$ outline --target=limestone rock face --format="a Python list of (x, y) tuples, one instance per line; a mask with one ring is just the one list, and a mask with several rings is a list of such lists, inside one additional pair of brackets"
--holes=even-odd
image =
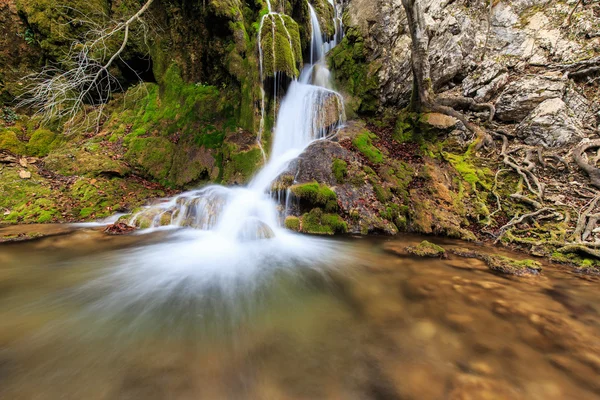
[[(588, 58), (595, 53), (600, 41), (590, 30), (594, 20), (590, 10), (582, 10), (572, 22), (573, 32), (561, 28), (562, 21), (572, 8), (572, 4), (547, 0), (521, 0), (494, 2), (490, 27), (487, 21), (487, 5), (483, 2), (464, 0), (421, 0), (430, 37), (429, 51), (434, 89), (439, 92), (451, 89), (462, 81), (462, 92), (480, 102), (491, 101), (511, 81), (523, 74), (527, 66), (546, 66), (553, 64), (569, 63)], [(361, 44), (368, 55), (367, 62), (376, 62), (381, 66), (377, 72), (379, 83), (379, 101), (382, 106), (402, 106), (407, 104), (410, 95), (412, 76), (410, 58), (411, 41), (401, 0), (349, 0), (344, 24), (349, 29), (359, 31), (364, 40)], [(529, 106), (512, 121), (518, 122), (546, 98), (559, 97), (552, 93)], [(510, 119), (506, 112), (501, 109), (498, 116), (506, 122)], [(482, 65), (482, 54), (486, 54)]]
[(524, 77), (508, 84), (496, 102), (496, 117), (501, 120), (506, 122), (513, 121), (518, 122), (522, 120), (534, 109), (540, 104), (546, 100), (556, 98), (562, 98), (566, 87), (566, 80), (557, 74), (548, 74), (540, 76), (532, 75)]
[(574, 114), (561, 98), (553, 98), (544, 101), (535, 108), (527, 118), (520, 123), (517, 128), (517, 135), (530, 145), (542, 145), (545, 147), (559, 147), (578, 140), (584, 136), (580, 122), (575, 118)]
[(474, 97), (476, 101), (482, 102), (489, 101), (495, 95), (508, 83), (509, 75), (506, 66), (501, 63), (491, 59), (487, 59), (471, 74), (466, 77), (462, 84), (463, 94), (465, 96)]

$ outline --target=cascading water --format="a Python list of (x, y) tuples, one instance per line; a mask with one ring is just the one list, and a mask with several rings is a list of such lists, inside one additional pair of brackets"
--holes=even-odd
[[(91, 293), (101, 293), (87, 312), (99, 321), (128, 321), (132, 329), (137, 331), (155, 316), (177, 304), (185, 310), (187, 319), (210, 319), (212, 314), (219, 318), (232, 318), (231, 326), (240, 315), (239, 307), (244, 304), (252, 304), (254, 294), (267, 292), (266, 286), (286, 275), (295, 277), (301, 271), (322, 271), (344, 264), (347, 251), (343, 244), (293, 233), (283, 228), (281, 216), (271, 190), (272, 183), (310, 143), (334, 133), (344, 120), (342, 97), (324, 85), (319, 86), (315, 66), (326, 69), (321, 56), (304, 68), (299, 79), (292, 82), (280, 106), (269, 160), (246, 187), (239, 188), (214, 185), (185, 193), (145, 209), (134, 216), (130, 222), (142, 227), (187, 227), (196, 229), (179, 229), (159, 237), (161, 242), (117, 252), (84, 263), (117, 266), (82, 289), (81, 294), (86, 297)], [(318, 21), (314, 21), (312, 42), (317, 44), (321, 39)], [(152, 232), (149, 228), (140, 232)]]
[[(287, 167), (312, 141), (324, 138), (336, 131), (344, 121), (343, 98), (336, 92), (331, 90), (330, 75), (324, 61), (325, 49), (331, 46), (331, 42), (324, 42), (316, 12), (309, 3), (312, 27), (311, 44), (311, 63), (304, 68), (298, 80), (292, 81), (279, 109), (270, 159), (245, 188), (230, 188), (219, 186), (212, 186), (184, 193), (161, 204), (148, 207), (133, 217), (131, 223), (136, 225), (143, 218), (150, 227), (170, 226), (175, 227), (191, 227), (216, 234), (229, 239), (242, 241), (286, 235), (291, 235), (282, 226), (277, 206), (270, 193), (272, 183)], [(269, 12), (262, 17), (261, 26), (267, 18), (282, 18), (279, 14), (272, 11), (271, 4), (267, 1)], [(263, 49), (260, 47), (261, 66), (261, 78), (263, 65)], [(261, 28), (259, 30), (259, 48), (260, 44)], [(264, 96), (261, 107), (264, 111)], [(264, 128), (264, 120), (260, 128)]]

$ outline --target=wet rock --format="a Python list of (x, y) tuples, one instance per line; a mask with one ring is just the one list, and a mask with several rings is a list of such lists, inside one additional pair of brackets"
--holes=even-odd
[(238, 234), (238, 239), (242, 241), (250, 241), (255, 240), (270, 239), (276, 236), (271, 227), (262, 221), (256, 218), (248, 218), (244, 223)]
[(110, 235), (122, 235), (133, 232), (136, 228), (125, 223), (121, 222), (107, 226), (103, 232), (104, 232)]
[(545, 147), (559, 147), (572, 142), (579, 141), (584, 135), (581, 124), (575, 117), (574, 114), (560, 98), (553, 98), (544, 101), (535, 108), (519, 125), (516, 130), (517, 136), (523, 139), (528, 145), (541, 145)]
[(502, 256), (487, 256), (485, 260), (491, 270), (505, 274), (520, 276), (531, 275), (538, 275), (542, 270), (540, 263), (532, 260), (517, 260)]
[(421, 257), (446, 258), (446, 251), (442, 247), (428, 241), (422, 241), (419, 245), (415, 246), (410, 246), (405, 249), (410, 254), (415, 255)]
[(449, 251), (456, 255), (467, 258), (474, 258), (482, 260), (487, 264), (488, 268), (496, 272), (505, 274), (518, 276), (537, 275), (541, 273), (542, 269), (540, 263), (529, 259), (522, 260), (518, 260), (499, 255), (489, 255), (475, 250), (464, 248), (454, 248)]
[(566, 81), (560, 74), (547, 74), (539, 76), (538, 75), (526, 76), (508, 84), (496, 102), (496, 117), (503, 121), (512, 121), (521, 122), (532, 111), (540, 104), (546, 100), (556, 98), (562, 98), (566, 87)]

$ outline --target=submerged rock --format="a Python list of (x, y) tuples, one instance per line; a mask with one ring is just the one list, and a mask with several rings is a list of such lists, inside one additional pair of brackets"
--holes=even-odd
[(255, 240), (270, 239), (275, 237), (275, 234), (271, 227), (264, 222), (256, 218), (248, 218), (238, 233), (238, 239), (241, 241), (250, 241)]
[(489, 255), (475, 250), (463, 248), (455, 248), (450, 250), (452, 253), (461, 257), (472, 258), (476, 258), (485, 262), (489, 269), (493, 271), (505, 274), (518, 276), (537, 275), (543, 271), (540, 263), (529, 259), (519, 260), (513, 259), (505, 256), (497, 255)]

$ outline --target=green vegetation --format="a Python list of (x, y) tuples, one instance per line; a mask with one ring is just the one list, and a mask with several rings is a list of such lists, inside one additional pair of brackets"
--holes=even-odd
[(352, 142), (355, 147), (370, 161), (374, 163), (380, 163), (384, 161), (384, 156), (378, 148), (374, 146), (372, 142), (376, 137), (374, 133), (366, 131), (356, 136)]
[(337, 196), (334, 191), (325, 185), (321, 185), (316, 182), (307, 183), (291, 186), (290, 189), (294, 196), (300, 199), (300, 201), (312, 206), (322, 207), (329, 212), (335, 211), (338, 209)]
[(254, 173), (263, 160), (262, 152), (257, 146), (245, 151), (239, 151), (235, 145), (226, 143), (223, 148), (224, 165), (223, 168), (223, 181), (231, 183), (245, 183)]
[(17, 133), (20, 132), (15, 128), (0, 128), (0, 150), (7, 150), (13, 153), (20, 155), (25, 154), (26, 150), (26, 145), (18, 139)]
[(48, 155), (50, 151), (56, 148), (61, 144), (62, 140), (58, 137), (56, 133), (46, 129), (39, 129), (34, 131), (32, 135), (27, 144), (27, 154), (35, 156), (44, 156)]
[(298, 232), (300, 231), (300, 220), (298, 217), (292, 216), (288, 216), (285, 220), (285, 227), (290, 230)]
[(326, 214), (319, 208), (313, 208), (310, 212), (303, 215), (302, 218), (301, 228), (302, 232), (310, 234), (330, 235), (347, 233), (348, 229), (347, 223), (337, 214)]
[(419, 245), (415, 246), (410, 246), (406, 247), (406, 251), (411, 254), (421, 257), (425, 257), (442, 258), (446, 257), (446, 251), (440, 246), (425, 240), (420, 243)]
[(364, 42), (358, 28), (351, 27), (347, 29), (346, 35), (338, 46), (333, 49), (330, 53), (330, 67), (334, 73), (334, 77), (350, 96), (348, 100), (350, 111), (361, 113), (373, 113), (377, 111), (378, 107), (378, 94), (379, 84), (377, 73), (381, 66), (376, 62), (368, 63), (364, 47)]
[(347, 167), (347, 163), (343, 160), (336, 158), (334, 158), (332, 164), (332, 172), (336, 180), (339, 184), (343, 184), (348, 174)]
[(300, 40), (300, 35), (298, 25), (293, 19), (286, 15), (280, 16), (273, 14), (265, 18), (261, 34), (261, 42), (263, 53), (263, 72), (265, 77), (270, 77), (274, 76), (275, 72), (282, 72), (291, 77), (295, 77), (299, 76), (299, 72), (298, 68), (302, 62), (302, 54)]

